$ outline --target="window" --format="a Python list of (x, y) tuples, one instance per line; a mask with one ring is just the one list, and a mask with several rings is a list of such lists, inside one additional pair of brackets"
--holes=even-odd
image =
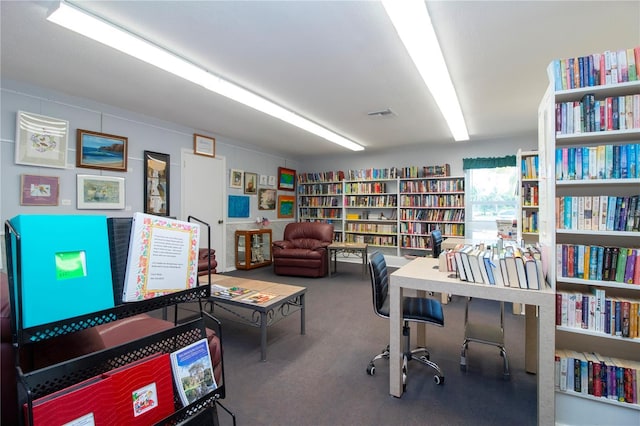
[(467, 193), (467, 207), (465, 228), (467, 238), (476, 241), (490, 242), (497, 240), (497, 221), (515, 220), (517, 212), (517, 167), (499, 167), (497, 168), (487, 168), (467, 169), (465, 173)]

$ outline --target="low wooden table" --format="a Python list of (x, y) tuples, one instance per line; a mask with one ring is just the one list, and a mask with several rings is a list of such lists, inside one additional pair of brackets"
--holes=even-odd
[[(250, 290), (249, 293), (229, 298), (225, 297), (215, 296), (212, 288), (209, 300), (213, 307), (218, 307), (233, 315), (234, 319), (245, 324), (260, 328), (261, 334), (261, 360), (266, 361), (267, 328), (297, 311), (300, 311), (301, 329), (301, 334), (305, 335), (305, 294), (307, 289), (302, 287), (248, 279), (239, 277), (233, 277), (217, 274), (213, 274), (209, 283), (231, 288), (236, 287)], [(244, 300), (258, 293), (268, 293), (277, 296), (262, 303), (255, 303)], [(202, 282), (208, 282), (208, 277), (204, 276)], [(247, 311), (252, 312), (247, 315)]]
[[(329, 277), (331, 277), (332, 273), (337, 271), (337, 252), (348, 253), (352, 253), (362, 258), (362, 273), (365, 278), (367, 271), (367, 253), (368, 245), (365, 243), (354, 243), (334, 242), (328, 246), (329, 262), (330, 262), (329, 269)], [(330, 265), (333, 264), (333, 267)]]

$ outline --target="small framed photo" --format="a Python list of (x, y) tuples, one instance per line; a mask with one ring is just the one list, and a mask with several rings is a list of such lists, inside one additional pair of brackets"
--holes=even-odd
[(257, 190), (258, 176), (256, 173), (246, 172), (244, 174), (244, 193), (247, 194), (257, 194)]
[(21, 177), (21, 193), (20, 204), (24, 206), (57, 206), (59, 201), (59, 177), (30, 175), (24, 174)]
[(268, 176), (268, 186), (275, 186), (276, 184), (276, 176), (270, 176), (272, 175)]
[(15, 163), (18, 164), (57, 168), (67, 168), (67, 152), (69, 123), (65, 120), (59, 119), (22, 111), (18, 111), (17, 115), (16, 132)]
[(266, 186), (268, 182), (268, 178), (267, 175), (260, 175), (259, 180), (260, 187), (261, 186)]
[(259, 188), (258, 191), (258, 210), (275, 210), (276, 206), (276, 189)]
[(278, 218), (294, 218), (295, 202), (295, 196), (291, 196), (279, 195), (278, 198), (278, 207), (277, 214)]
[(294, 191), (295, 189), (296, 172), (295, 170), (282, 167), (278, 167), (278, 190)]
[(231, 169), (230, 174), (230, 182), (229, 186), (232, 188), (242, 189), (243, 187), (243, 181), (244, 171), (236, 169)]
[(127, 171), (127, 160), (128, 138), (126, 137), (97, 132), (81, 129), (77, 129), (76, 167), (105, 170), (120, 171)]
[(194, 154), (215, 158), (215, 138), (210, 137), (203, 135), (198, 134), (194, 134)]
[(125, 178), (121, 177), (102, 176), (94, 175), (77, 175), (77, 209), (125, 209)]
[(144, 150), (144, 213), (160, 216), (170, 216), (170, 156), (166, 154)]

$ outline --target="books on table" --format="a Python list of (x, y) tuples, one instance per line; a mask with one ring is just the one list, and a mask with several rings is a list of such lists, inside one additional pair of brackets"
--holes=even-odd
[(207, 338), (202, 339), (174, 352), (170, 356), (174, 380), (183, 405), (185, 406), (213, 391), (217, 388)]
[[(15, 319), (25, 328), (41, 325), (114, 307), (114, 300), (106, 217), (99, 215), (19, 215), (9, 220), (19, 237), (20, 243), (20, 253), (17, 247), (17, 236), (11, 232), (11, 256), (15, 288), (13, 294), (17, 296), (19, 283), (21, 286), (21, 300), (12, 300), (16, 317), (22, 311), (22, 318)], [(17, 266), (18, 260), (21, 265), (19, 278)], [(21, 309), (17, 309), (17, 303), (21, 303)]]
[(252, 292), (253, 290), (241, 287), (234, 286), (232, 287), (226, 287), (221, 285), (215, 284), (211, 284), (211, 296), (215, 297), (219, 297), (227, 299), (231, 299), (236, 297), (245, 295)]
[(241, 299), (241, 301), (246, 302), (253, 303), (257, 304), (264, 303), (278, 297), (278, 295), (271, 293), (261, 292), (258, 292), (251, 294)]
[(197, 223), (186, 222), (164, 217), (145, 214), (137, 212), (133, 218), (126, 273), (124, 282), (123, 301), (127, 302), (143, 300), (193, 288), (197, 286), (197, 276), (200, 227)]

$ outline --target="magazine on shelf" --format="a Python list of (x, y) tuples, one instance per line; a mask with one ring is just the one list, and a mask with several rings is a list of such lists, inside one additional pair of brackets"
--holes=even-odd
[(242, 299), (240, 301), (259, 304), (264, 303), (278, 297), (278, 295), (270, 293), (260, 292), (256, 292)]
[(200, 340), (170, 354), (174, 379), (183, 405), (186, 406), (216, 389), (217, 385), (214, 374), (207, 337)]
[(224, 298), (231, 299), (240, 296), (245, 295), (252, 292), (252, 290), (246, 288), (234, 286), (232, 287), (227, 287), (215, 284), (211, 284), (211, 296)]

